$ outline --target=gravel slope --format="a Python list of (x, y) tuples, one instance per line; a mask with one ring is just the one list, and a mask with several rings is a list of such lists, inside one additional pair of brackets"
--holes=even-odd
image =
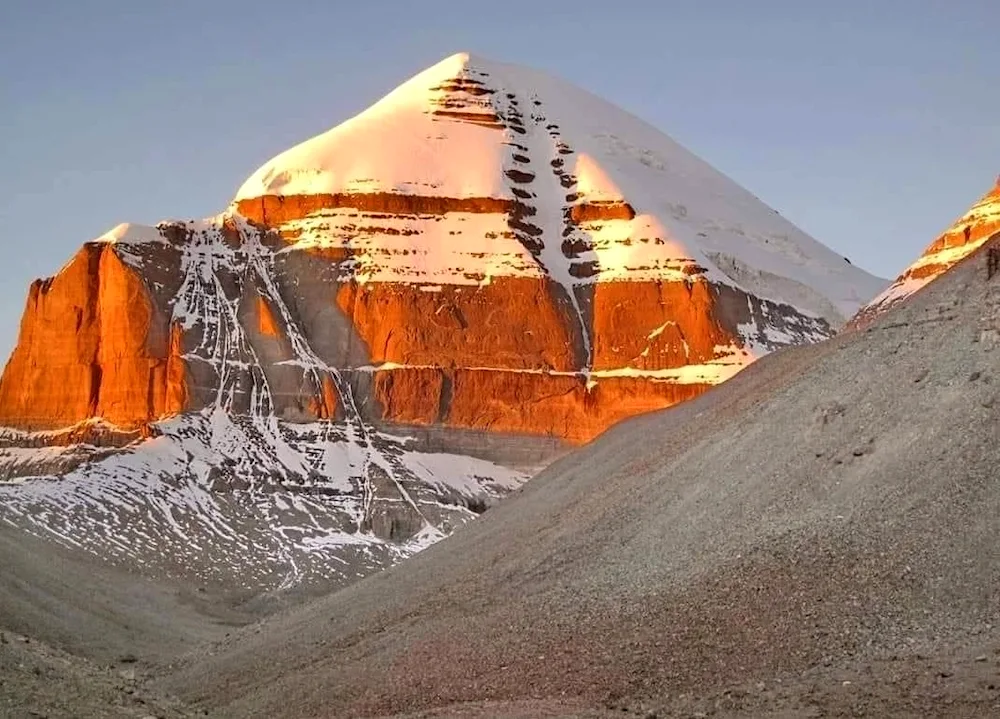
[(81, 552), (72, 552), (0, 523), (0, 718), (38, 717), (76, 719), (84, 717), (185, 717), (190, 715), (178, 702), (165, 700), (158, 692), (144, 689), (146, 679), (160, 674), (162, 665), (257, 618), (258, 614), (236, 606), (231, 597), (222, 597), (182, 584), (155, 583), (109, 566)]
[(156, 583), (110, 566), (80, 552), (74, 552), (27, 535), (19, 530), (0, 523), (0, 629), (22, 634), (98, 661), (114, 661), (125, 654), (151, 664), (166, 661), (256, 619), (257, 615), (237, 607), (231, 598), (217, 596), (181, 583)]
[(174, 671), (160, 685), (221, 716), (354, 716), (426, 711), (425, 716), (574, 715), (626, 710), (641, 714), (713, 712), (720, 716), (935, 716), (979, 716), (995, 711), (1000, 588), (1000, 434), (997, 427), (1000, 357), (1000, 277), (987, 282), (981, 251), (869, 328), (814, 347), (777, 353), (695, 402), (622, 424), (586, 448), (559, 461), (483, 518), (409, 561), (298, 610), (275, 616), (212, 647)]
[(66, 719), (94, 718), (179, 719), (196, 716), (177, 702), (159, 696), (143, 687), (144, 680), (151, 674), (149, 669), (132, 661), (103, 664), (84, 659), (32, 638), (0, 631), (0, 717), (15, 719), (27, 718)]

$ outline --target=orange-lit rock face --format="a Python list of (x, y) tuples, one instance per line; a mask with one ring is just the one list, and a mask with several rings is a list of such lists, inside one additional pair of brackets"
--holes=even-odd
[(418, 286), (394, 283), (341, 284), (336, 298), (338, 307), (347, 315), (367, 347), (370, 362), (447, 368), (476, 367), (517, 370), (524, 369), (570, 372), (579, 369), (572, 347), (577, 344), (570, 318), (552, 295), (547, 283), (540, 279), (503, 278), (484, 286), (443, 286), (430, 292)]
[(108, 244), (87, 244), (57, 277), (32, 285), (15, 350), (0, 381), (0, 423), (29, 429), (67, 426), (89, 417), (100, 417), (123, 427), (134, 427), (184, 409), (186, 401), (186, 381), (178, 328), (170, 328), (168, 317), (154, 305), (141, 278), (125, 265)]
[(503, 433), (549, 435), (574, 443), (585, 443), (616, 422), (634, 415), (659, 409), (693, 398), (711, 386), (707, 384), (679, 384), (627, 377), (614, 377), (591, 383), (576, 376), (470, 369), (409, 368), (378, 371), (375, 377), (375, 392), (387, 419), (397, 422), (419, 424), (441, 423), (447, 426), (464, 427)]
[[(349, 254), (307, 250), (287, 252), (281, 239), (244, 222), (237, 231), (229, 223), (201, 226), (165, 225), (159, 242), (88, 244), (57, 277), (32, 287), (18, 345), (0, 384), (0, 422), (29, 429), (65, 427), (96, 416), (123, 428), (139, 427), (175, 413), (218, 405), (234, 413), (265, 413), (299, 423), (340, 418), (342, 409), (354, 407), (368, 420), (408, 424), (436, 424), (504, 432), (550, 435), (577, 443), (588, 440), (622, 418), (689, 399), (713, 384), (732, 362), (743, 362), (736, 327), (749, 323), (765, 303), (700, 279), (655, 283), (600, 283), (578, 296), (585, 324), (556, 284), (545, 278), (500, 277), (485, 285), (424, 285), (344, 280)], [(771, 304), (775, 318), (784, 313), (795, 333), (817, 330), (792, 310)]]
[(927, 247), (920, 257), (911, 265), (881, 294), (860, 310), (851, 325), (863, 326), (875, 317), (920, 289), (972, 253), (1000, 231), (1000, 177), (997, 184), (941, 235)]
[(629, 367), (652, 371), (708, 363), (717, 357), (717, 348), (733, 343), (732, 327), (726, 328), (715, 315), (716, 298), (707, 282), (674, 282), (670, 283), (610, 283), (597, 285), (594, 292), (594, 320), (595, 351), (594, 366), (596, 370)]
[[(0, 423), (23, 427), (62, 427), (96, 416), (122, 427), (137, 427), (176, 412), (206, 410), (302, 423), (331, 420), (445, 426), (586, 441), (623, 417), (688, 400), (776, 347), (822, 339), (875, 280), (827, 250), (668, 138), (623, 112), (559, 81), (458, 55), (414, 78), (374, 109), (273, 159), (243, 184), (228, 213), (207, 222), (164, 224), (157, 229), (121, 227), (88, 248), (56, 278), (32, 290), (19, 343), (0, 384)], [(797, 306), (767, 298), (793, 297)]]
[(238, 200), (235, 204), (239, 214), (263, 226), (278, 227), (285, 223), (305, 218), (324, 210), (348, 208), (369, 214), (374, 219), (384, 219), (396, 215), (443, 215), (449, 212), (483, 214), (512, 212), (518, 205), (515, 201), (488, 197), (476, 198), (457, 198), (385, 193), (358, 194), (338, 194), (277, 196), (272, 195)]
[[(188, 393), (185, 362), (183, 356), (183, 332), (179, 324), (175, 323), (170, 325), (170, 339), (165, 374), (165, 383), (154, 382), (154, 387), (164, 386), (163, 410), (155, 414), (158, 418), (167, 415), (182, 413), (188, 406)], [(154, 407), (161, 406), (154, 401)]]
[(320, 392), (315, 396), (310, 399), (308, 405), (310, 414), (315, 418), (321, 420), (332, 420), (336, 418), (338, 405), (337, 396), (337, 391), (332, 381), (329, 376), (324, 376), (320, 382)]
[(925, 255), (936, 254), (948, 249), (973, 245), (977, 247), (994, 234), (1000, 231), (1000, 178), (992, 189), (976, 202), (968, 212), (960, 218), (925, 250)]
[(272, 311), (264, 298), (258, 298), (257, 302), (258, 324), (258, 330), (262, 335), (276, 339), (280, 338), (281, 334), (279, 326)]
[[(543, 280), (506, 278), (482, 287), (445, 286), (433, 292), (403, 285), (342, 283), (336, 301), (368, 349), (371, 364), (393, 366), (375, 373), (375, 397), (382, 409), (382, 418), (403, 423), (441, 423), (496, 431), (550, 434), (575, 442), (587, 441), (623, 417), (662, 408), (693, 397), (717, 382), (715, 376), (690, 380), (681, 373), (691, 365), (711, 365), (733, 345), (733, 335), (715, 315), (718, 310), (716, 293), (708, 283), (617, 283), (597, 285), (592, 296), (593, 361), (591, 370), (580, 364), (582, 341), (567, 306)], [(683, 382), (655, 376), (664, 370), (677, 370)], [(627, 376), (627, 367), (649, 376)]]

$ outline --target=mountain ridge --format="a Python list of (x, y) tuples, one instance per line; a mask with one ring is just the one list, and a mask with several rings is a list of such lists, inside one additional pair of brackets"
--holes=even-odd
[(1000, 176), (994, 186), (929, 245), (925, 249), (919, 258), (912, 263), (881, 293), (858, 311), (851, 324), (863, 324), (907, 298), (931, 282), (963, 259), (977, 250), (1000, 232)]
[[(118, 226), (85, 246), (55, 277), (32, 285), (19, 343), (0, 380), (0, 475), (6, 483), (0, 518), (126, 563), (140, 557), (147, 572), (187, 571), (223, 583), (253, 557), (255, 579), (270, 588), (308, 580), (346, 582), (418, 550), (486, 508), (568, 447), (589, 441), (619, 420), (693, 398), (777, 347), (822, 340), (882, 283), (816, 242), (664, 134), (581, 89), (526, 69), (458, 54), (419, 74), (367, 111), (265, 163), (241, 188), (229, 209), (207, 220)], [(182, 546), (187, 522), (216, 528), (200, 554)], [(190, 568), (150, 554), (157, 543), (175, 547)]]

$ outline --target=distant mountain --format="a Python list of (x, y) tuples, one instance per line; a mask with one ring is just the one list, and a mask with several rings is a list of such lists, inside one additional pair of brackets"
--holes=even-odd
[(0, 448), (0, 518), (150, 573), (180, 573), (250, 587), (286, 586), (315, 579), (348, 581), (428, 545), (512, 489), (569, 445), (586, 442), (622, 418), (691, 399), (775, 348), (824, 339), (885, 285), (791, 225), (742, 188), (645, 123), (580, 89), (535, 71), (458, 54), (415, 76), (362, 114), (270, 160), (243, 185), (228, 210), (205, 221), (120, 226), (85, 246), (56, 276), (32, 285), (17, 346), (0, 381)]
[(958, 262), (972, 253), (1000, 231), (1000, 177), (996, 185), (959, 218), (923, 252), (921, 256), (912, 264), (887, 288), (858, 312), (853, 324), (863, 324), (905, 299), (938, 277)]

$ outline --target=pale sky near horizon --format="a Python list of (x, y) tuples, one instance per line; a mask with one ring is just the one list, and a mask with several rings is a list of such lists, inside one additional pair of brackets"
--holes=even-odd
[(161, 219), (203, 217), (222, 210), (245, 177), (274, 154), (346, 119), (425, 67), (459, 50), (533, 66), (568, 79), (649, 121), (730, 176), (813, 236), (873, 273), (893, 277), (992, 184), (1000, 169), (1000, 40), (1000, 3), (995, 0), (763, 0), (643, 1), (546, 0), (313, 2), (244, 0), (7, 0), (0, 8), (0, 215), (7, 260), (0, 265), (0, 354), (9, 354), (30, 280), (55, 273), (82, 244), (123, 221), (152, 224)]

